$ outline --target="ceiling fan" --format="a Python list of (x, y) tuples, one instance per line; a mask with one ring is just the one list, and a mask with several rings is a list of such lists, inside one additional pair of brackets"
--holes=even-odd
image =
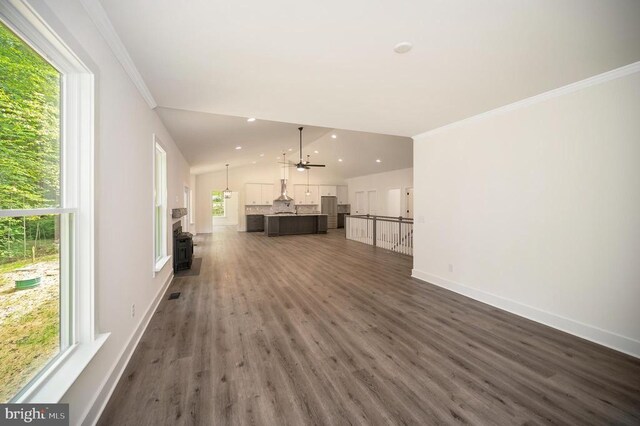
[(303, 161), (302, 140), (302, 135), (303, 127), (299, 127), (298, 129), (300, 133), (300, 149), (299, 153), (300, 153), (299, 161), (295, 166), (298, 171), (302, 171), (307, 170), (311, 167), (327, 167), (323, 164), (311, 164), (309, 160), (309, 155), (307, 155), (307, 161)]

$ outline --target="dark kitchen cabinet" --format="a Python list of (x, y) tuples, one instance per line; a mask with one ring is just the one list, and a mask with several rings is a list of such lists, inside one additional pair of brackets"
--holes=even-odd
[(246, 215), (246, 232), (264, 232), (264, 215)]
[(348, 213), (338, 213), (337, 216), (337, 228), (344, 228), (345, 226), (345, 216), (350, 214)]

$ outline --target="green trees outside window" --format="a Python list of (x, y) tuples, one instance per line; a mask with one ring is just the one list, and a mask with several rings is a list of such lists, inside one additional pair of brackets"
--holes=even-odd
[(224, 195), (222, 191), (212, 191), (212, 217), (225, 217), (225, 202)]
[[(60, 348), (59, 257), (59, 215), (23, 213), (19, 210), (60, 207), (60, 112), (61, 74), (0, 21), (0, 214), (0, 320), (0, 403), (9, 400), (57, 354)], [(37, 278), (37, 286), (20, 290), (17, 285), (19, 281), (29, 282)]]

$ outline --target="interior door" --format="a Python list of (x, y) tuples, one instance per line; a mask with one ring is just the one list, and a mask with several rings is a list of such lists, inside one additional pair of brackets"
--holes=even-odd
[(413, 188), (407, 188), (406, 193), (406, 217), (409, 218), (413, 218), (414, 211), (413, 204)]
[(371, 215), (376, 215), (377, 213), (377, 191), (375, 190), (370, 190), (367, 194), (367, 213)]
[(401, 197), (402, 192), (400, 188), (395, 188), (387, 191), (386, 215), (393, 217), (398, 217), (402, 215), (402, 195)]
[(365, 205), (365, 195), (364, 191), (359, 191), (355, 193), (356, 202), (355, 203), (355, 214), (366, 214)]

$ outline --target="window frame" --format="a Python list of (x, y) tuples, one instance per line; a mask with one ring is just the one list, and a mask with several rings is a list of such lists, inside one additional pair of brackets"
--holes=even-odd
[[(66, 249), (71, 261), (71, 266), (61, 261), (61, 279), (64, 272), (71, 280), (66, 291), (70, 294), (64, 294), (61, 281), (61, 337), (68, 340), (68, 346), (41, 370), (11, 401), (15, 403), (42, 402), (58, 402), (109, 337), (110, 333), (97, 334), (95, 325), (94, 266), (94, 105), (95, 75), (33, 9), (25, 0), (11, 0), (0, 3), (0, 20), (61, 73), (60, 113), (61, 176), (60, 189), (60, 204), (58, 208), (8, 210), (0, 210), (0, 216), (61, 214), (61, 224), (67, 214), (73, 214), (73, 223), (65, 225), (71, 233), (67, 247), (61, 247), (61, 252)], [(62, 320), (68, 321), (68, 335), (63, 336)], [(67, 310), (66, 317), (62, 313), (63, 309)]]
[[(153, 207), (152, 211), (153, 219), (153, 272), (154, 276), (162, 270), (171, 257), (168, 252), (168, 174), (167, 153), (157, 135), (153, 133), (153, 165), (152, 169)], [(160, 188), (157, 187), (158, 167), (160, 167)], [(161, 207), (160, 215), (156, 215), (156, 208)], [(156, 222), (158, 216), (162, 218), (160, 223)], [(160, 253), (157, 252), (158, 242), (160, 245)], [(158, 164), (158, 153), (161, 159), (160, 164)], [(158, 241), (158, 231), (160, 231), (160, 241)]]

